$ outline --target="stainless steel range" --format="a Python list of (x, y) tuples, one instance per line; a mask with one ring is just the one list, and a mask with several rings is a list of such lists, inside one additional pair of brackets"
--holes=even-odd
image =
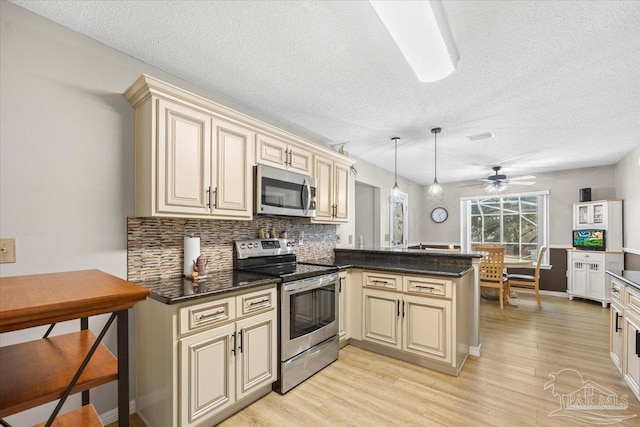
[(339, 279), (337, 268), (331, 267), (299, 264), (296, 260), (296, 248), (294, 240), (280, 239), (255, 239), (235, 242), (236, 254), (236, 268), (240, 270), (280, 277), (282, 282), (279, 288), (279, 354), (280, 358), (279, 379), (274, 388), (281, 393), (285, 393), (337, 359), (339, 347), (338, 336), (338, 295)]

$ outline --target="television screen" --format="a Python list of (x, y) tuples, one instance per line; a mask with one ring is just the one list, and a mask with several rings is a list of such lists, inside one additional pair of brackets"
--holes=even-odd
[(593, 229), (589, 230), (573, 230), (573, 245), (576, 249), (591, 250), (597, 250), (604, 251), (606, 246), (605, 245), (605, 230), (598, 230)]

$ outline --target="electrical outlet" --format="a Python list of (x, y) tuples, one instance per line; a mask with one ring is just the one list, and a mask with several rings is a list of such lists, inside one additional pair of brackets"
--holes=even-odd
[(348, 244), (353, 244), (353, 235), (348, 235)]
[(5, 239), (0, 239), (0, 263), (15, 263), (16, 261), (15, 242), (15, 238), (7, 238)]
[(339, 244), (341, 243), (341, 235), (337, 234), (336, 237), (336, 243)]
[(304, 244), (304, 231), (301, 231), (299, 235), (298, 240), (297, 246), (303, 246)]
[(384, 237), (385, 242), (388, 242), (390, 239), (390, 234), (385, 234), (385, 239)]

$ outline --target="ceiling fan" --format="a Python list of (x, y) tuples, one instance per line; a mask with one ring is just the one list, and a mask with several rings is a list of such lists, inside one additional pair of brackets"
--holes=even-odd
[(478, 180), (487, 183), (484, 191), (488, 194), (500, 194), (507, 190), (507, 184), (516, 185), (534, 185), (536, 181), (528, 181), (536, 178), (532, 175), (521, 176), (509, 179), (504, 174), (500, 174), (501, 166), (493, 166), (492, 168), (495, 173), (484, 179), (480, 179)]

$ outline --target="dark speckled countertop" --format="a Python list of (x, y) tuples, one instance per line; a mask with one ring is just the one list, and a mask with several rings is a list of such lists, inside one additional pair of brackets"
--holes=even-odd
[(616, 278), (636, 288), (636, 289), (640, 289), (640, 271), (628, 270), (619, 271), (615, 272), (608, 270), (606, 270), (606, 274), (607, 273)]
[(216, 272), (211, 272), (208, 280), (198, 282), (198, 286), (194, 286), (194, 282), (190, 280), (180, 277), (172, 278), (159, 278), (135, 282), (151, 291), (151, 298), (166, 304), (173, 304), (235, 291), (248, 289), (259, 286), (269, 284), (277, 283), (281, 280), (276, 277), (270, 277), (252, 273), (242, 272), (231, 270)]
[(407, 274), (424, 274), (453, 277), (461, 277), (472, 270), (472, 259), (482, 257), (476, 253), (464, 253), (449, 251), (429, 251), (413, 249), (379, 248), (351, 249), (341, 249), (335, 248), (335, 259), (327, 258), (313, 260), (305, 262), (320, 265), (334, 266), (340, 269), (351, 268), (374, 269), (376, 270)]

